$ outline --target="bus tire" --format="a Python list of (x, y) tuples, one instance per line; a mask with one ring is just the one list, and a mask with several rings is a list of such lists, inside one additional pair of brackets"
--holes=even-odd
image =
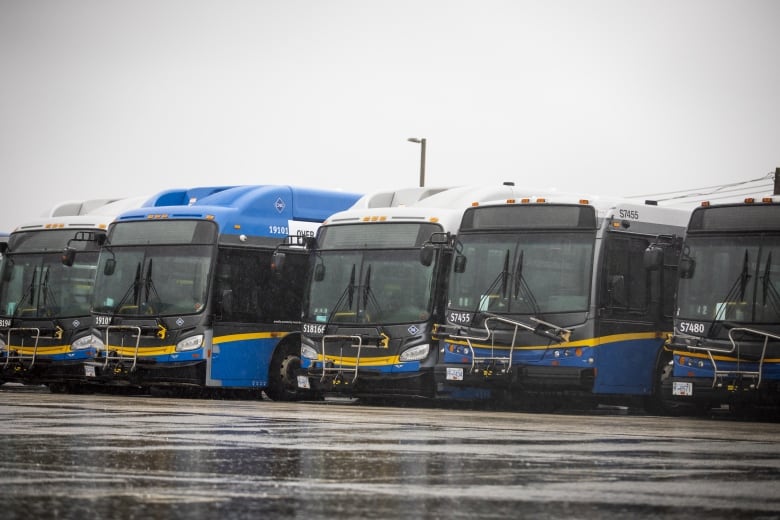
[(294, 345), (288, 343), (279, 345), (272, 358), (269, 368), (268, 385), (264, 391), (268, 398), (274, 401), (294, 401), (303, 399), (305, 397), (302, 392), (298, 389), (297, 384), (296, 371), (300, 368), (301, 364), (299, 349), (296, 349)]

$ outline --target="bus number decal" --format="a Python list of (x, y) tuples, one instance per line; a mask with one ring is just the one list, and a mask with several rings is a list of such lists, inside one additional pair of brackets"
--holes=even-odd
[(100, 326), (106, 326), (110, 325), (111, 321), (111, 317), (109, 316), (105, 316), (97, 315), (99, 316), (95, 316), (95, 325)]
[(303, 323), (303, 332), (307, 334), (324, 334), (326, 325), (322, 324), (315, 324)]
[(639, 211), (637, 210), (619, 209), (619, 217), (622, 219), (635, 220), (639, 220)]
[(270, 234), (277, 235), (282, 235), (286, 236), (289, 235), (289, 229), (287, 226), (269, 225), (268, 228)]
[(3, 328), (10, 328), (12, 324), (12, 320), (10, 319), (0, 319), (0, 327)]
[(465, 312), (458, 312), (452, 311), (449, 313), (449, 317), (448, 321), (452, 323), (461, 324), (471, 324), (471, 313)]
[(682, 321), (678, 323), (678, 328), (681, 333), (696, 334), (704, 334), (705, 328), (705, 324), (701, 322), (694, 322)]

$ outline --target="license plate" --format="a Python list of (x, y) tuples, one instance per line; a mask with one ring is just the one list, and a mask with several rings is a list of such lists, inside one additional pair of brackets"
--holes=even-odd
[(674, 382), (672, 390), (673, 395), (678, 396), (693, 396), (693, 384), (689, 382)]
[(456, 368), (448, 367), (446, 371), (446, 380), (463, 381), (463, 368)]
[(91, 365), (85, 365), (84, 368), (85, 372), (85, 376), (90, 377), (95, 377), (96, 373), (95, 366)]
[(306, 376), (299, 376), (301, 375), (297, 376), (297, 380), (298, 388), (305, 389), (310, 389), (310, 385), (309, 378)]

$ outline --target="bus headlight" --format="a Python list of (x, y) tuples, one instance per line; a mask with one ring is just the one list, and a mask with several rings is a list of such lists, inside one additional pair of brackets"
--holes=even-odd
[(185, 339), (180, 341), (176, 345), (176, 351), (181, 352), (194, 350), (200, 348), (203, 344), (203, 335), (199, 334)]
[(100, 338), (94, 335), (87, 335), (76, 340), (71, 344), (70, 349), (72, 351), (85, 350), (83, 349), (93, 348), (97, 350), (104, 350), (104, 344)]
[(301, 357), (303, 358), (315, 360), (317, 359), (318, 355), (315, 349), (309, 346), (303, 345), (301, 348)]
[(412, 361), (424, 359), (428, 354), (430, 349), (429, 344), (423, 344), (408, 349), (401, 354), (399, 358), (400, 361)]
[(0, 339), (0, 351), (5, 351), (6, 349), (6, 344), (4, 340)]

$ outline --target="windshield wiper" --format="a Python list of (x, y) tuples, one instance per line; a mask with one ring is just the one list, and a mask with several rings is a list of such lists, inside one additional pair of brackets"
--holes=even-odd
[(768, 300), (776, 314), (780, 315), (780, 294), (771, 280), (771, 262), (772, 254), (770, 250), (766, 263), (763, 276), (762, 275), (763, 297), (762, 303), (765, 307)]
[(48, 284), (50, 271), (51, 268), (47, 266), (41, 283), (40, 290), (42, 294), (41, 301), (44, 312), (48, 315), (51, 315), (51, 306), (57, 307), (56, 297)]
[(331, 323), (338, 312), (340, 312), (342, 305), (346, 299), (347, 306), (346, 309), (352, 309), (354, 301), (355, 283), (355, 272), (356, 268), (354, 263), (351, 270), (349, 282), (337, 300), (331, 312), (329, 313), (326, 325)]
[[(162, 301), (156, 288), (153, 281), (152, 274), (152, 260), (150, 257), (149, 261), (146, 276), (144, 282), (144, 299), (143, 304), (148, 308), (150, 301), (150, 296), (153, 295), (156, 302), (161, 305)], [(156, 310), (159, 312), (159, 309)]]
[(476, 322), (476, 317), (480, 314), (486, 312), (489, 304), (489, 296), (501, 282), (503, 296), (505, 297), (507, 284), (508, 272), (508, 266), (509, 250), (507, 250), (505, 256), (503, 269), (498, 274), (488, 287), (486, 291), (480, 293), (480, 297), (477, 299), (475, 307), (472, 313), (474, 318), (471, 319)]
[(369, 264), (366, 272), (365, 281), (362, 288), (363, 302), (363, 309), (364, 313), (368, 313), (369, 305), (370, 304), (377, 310), (377, 316), (382, 316), (382, 311), (380, 305), (371, 288), (371, 265)]
[(17, 316), (22, 306), (25, 301), (29, 300), (31, 305), (32, 305), (34, 298), (34, 294), (38, 279), (39, 273), (39, 268), (34, 268), (30, 283), (25, 292), (22, 296), (19, 301), (17, 301), (14, 308), (13, 316)]
[(130, 297), (132, 296), (132, 302), (137, 305), (139, 301), (140, 294), (141, 274), (141, 262), (138, 262), (135, 277), (133, 281), (126, 291), (124, 295), (116, 305), (111, 310), (112, 314), (115, 315), (120, 311), (123, 305), (130, 301)]
[[(749, 273), (749, 254), (747, 249), (745, 249), (742, 269), (738, 276), (730, 288), (725, 298), (719, 302), (724, 306), (721, 312), (716, 305), (715, 315), (708, 329), (707, 337), (713, 337), (719, 333), (724, 321), (726, 317), (727, 309), (726, 305), (730, 303), (743, 302), (748, 280), (752, 277)], [(720, 322), (718, 319), (721, 314), (722, 319)]]
[(538, 315), (541, 314), (541, 309), (530, 287), (527, 283), (523, 275), (524, 250), (521, 250), (515, 270), (514, 277), (514, 293), (513, 298), (517, 301), (521, 295), (524, 300), (528, 302), (534, 314)]

